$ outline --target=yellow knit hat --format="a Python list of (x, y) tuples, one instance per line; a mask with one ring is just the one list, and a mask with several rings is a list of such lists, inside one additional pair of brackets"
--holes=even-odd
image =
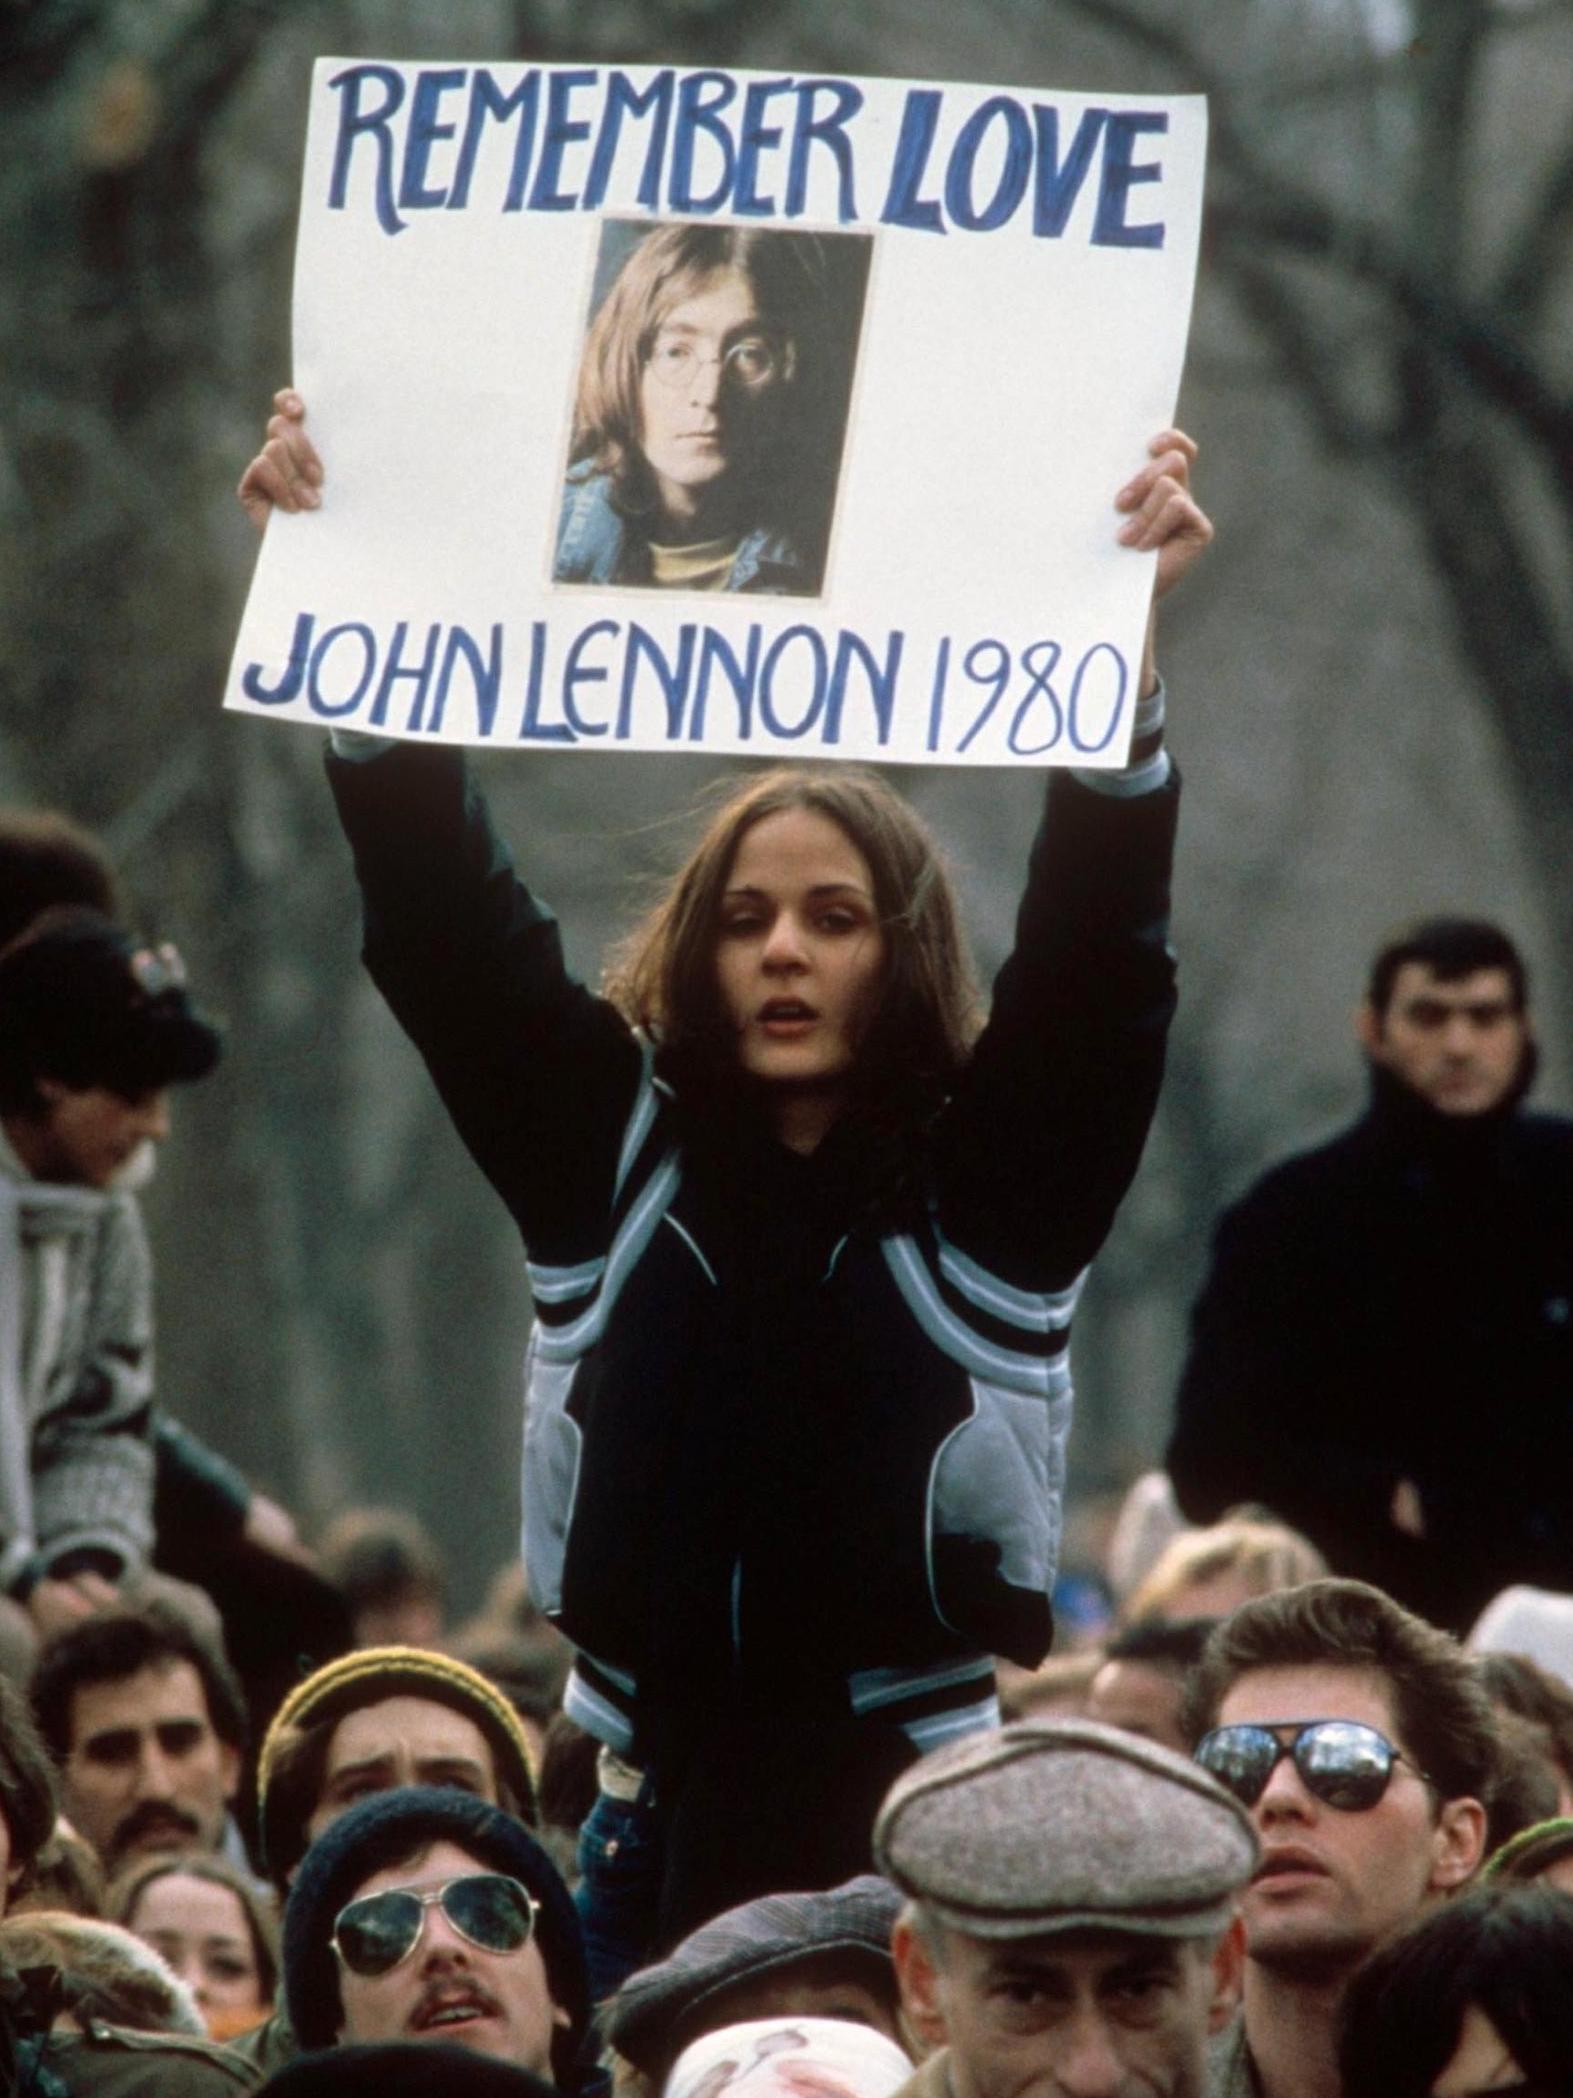
[(261, 1747), (257, 1775), (258, 1819), (263, 1852), (273, 1870), (295, 1862), (277, 1856), (279, 1836), (274, 1781), (285, 1740), (296, 1732), (393, 1697), (412, 1696), (443, 1704), (474, 1722), (492, 1749), (498, 1778), (507, 1783), (519, 1802), (519, 1818), (533, 1827), (538, 1817), (528, 1743), (518, 1714), (501, 1690), (468, 1664), (441, 1653), (413, 1647), (391, 1646), (355, 1650), (319, 1668), (289, 1692), (271, 1721)]

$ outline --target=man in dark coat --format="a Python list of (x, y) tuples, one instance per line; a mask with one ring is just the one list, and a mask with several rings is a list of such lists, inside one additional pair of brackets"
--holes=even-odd
[(1195, 1318), (1168, 1463), (1182, 1509), (1194, 1520), (1212, 1521), (1234, 1502), (1259, 1501), (1310, 1535), (1336, 1571), (1369, 1579), (1436, 1622), (1462, 1630), (1495, 1591), (1512, 1580), (1573, 1588), (1573, 1122), (1523, 1110), (1536, 1063), (1524, 963), (1507, 935), (1488, 923), (1432, 919), (1394, 938), (1376, 957), (1357, 1028), (1370, 1065), (1372, 1100), (1365, 1117), (1325, 1145), (1276, 1167), (1224, 1216)]

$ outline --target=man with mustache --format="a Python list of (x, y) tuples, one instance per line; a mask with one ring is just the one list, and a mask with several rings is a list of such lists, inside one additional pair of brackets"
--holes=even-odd
[(112, 1872), (137, 1855), (164, 1850), (227, 1850), (244, 1863), (227, 1814), (238, 1785), (246, 1737), (245, 1708), (239, 1687), (227, 1665), (167, 1607), (152, 1604), (97, 1616), (55, 1636), (40, 1655), (32, 1680), (32, 1702), (39, 1729), (60, 1770), (64, 1812)]
[(1337, 2033), (1345, 1989), (1367, 1956), (1468, 1881), (1481, 1859), (1498, 1758), (1494, 1713), (1457, 1642), (1362, 1582), (1322, 1579), (1247, 1602), (1215, 1630), (1188, 1685), (1184, 1719), (1198, 1761), (1249, 1811), (1262, 1847), (1261, 1862), (1241, 1901), (1246, 1937), (1244, 2015), (1215, 2098), (1338, 2098)]
[(286, 2005), (301, 2047), (319, 2049), (345, 2043), (457, 2045), (531, 2071), (566, 2091), (578, 2088), (590, 2006), (583, 1949), (573, 1902), (545, 1851), (516, 1819), (472, 1795), (434, 1787), (409, 1787), (368, 1797), (332, 1823), (314, 1842), (297, 1872), (286, 1909), (283, 1956)]
[[(68, 1976), (30, 1933), (24, 1917), (22, 1938), (0, 1932), (0, 2086), (10, 2098), (150, 2098), (240, 2098), (253, 2081), (246, 2067), (217, 2046), (184, 2033), (132, 2029), (108, 2022), (105, 2004), (83, 1997)], [(19, 1696), (0, 1675), (0, 1921), (35, 1891), (35, 1874), (58, 1821), (54, 1771)]]

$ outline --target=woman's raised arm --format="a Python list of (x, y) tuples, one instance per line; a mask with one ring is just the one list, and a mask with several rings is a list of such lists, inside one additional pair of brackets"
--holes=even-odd
[[(640, 1084), (641, 1054), (621, 1017), (566, 970), (555, 919), (519, 880), (460, 753), (336, 731), (328, 775), (352, 850), (365, 914), (364, 960), (389, 1006), (421, 1052), (462, 1138), (511, 1210), (531, 1247), (552, 1244), (564, 1229), (607, 1209), (623, 1124)], [(294, 513), (319, 508), (325, 469), (305, 427), (306, 405), (292, 388), (278, 391), (263, 446), (239, 480), (238, 499), (260, 532), (274, 507)]]
[[(939, 1135), (941, 1223), (993, 1271), (1027, 1290), (1064, 1289), (1096, 1253), (1136, 1169), (1161, 1083), (1165, 1034), (1174, 1007), (1174, 962), (1166, 938), (1177, 783), (1162, 752), (1162, 706), (1149, 617), (1135, 739), (1126, 771), (1050, 776), (1047, 820), (1034, 845), (1012, 953), (997, 977), (991, 1015)], [(1196, 445), (1184, 433), (1170, 429), (1153, 439), (1147, 462), (1117, 494), (1121, 544), (1159, 556), (1153, 603), (1181, 580), (1213, 537), (1213, 527), (1189, 490)]]

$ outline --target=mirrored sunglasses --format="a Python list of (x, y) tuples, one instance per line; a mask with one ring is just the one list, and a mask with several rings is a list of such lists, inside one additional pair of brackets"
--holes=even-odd
[(460, 1876), (430, 1889), (395, 1888), (360, 1897), (346, 1905), (337, 1915), (331, 1940), (333, 1950), (346, 1969), (365, 1978), (384, 1975), (410, 1956), (423, 1934), (428, 1909), (439, 1907), (453, 1929), (470, 1944), (491, 1953), (509, 1953), (523, 1946), (532, 1935), (538, 1903), (524, 1886), (509, 1875), (484, 1873)]
[(1344, 1811), (1362, 1811), (1374, 1807), (1384, 1795), (1396, 1764), (1406, 1762), (1427, 1785), (1432, 1781), (1375, 1728), (1357, 1721), (1326, 1719), (1309, 1722), (1240, 1723), (1221, 1726), (1206, 1734), (1196, 1747), (1195, 1760), (1248, 1808), (1256, 1806), (1279, 1762), (1288, 1756), (1307, 1791), (1320, 1802)]

